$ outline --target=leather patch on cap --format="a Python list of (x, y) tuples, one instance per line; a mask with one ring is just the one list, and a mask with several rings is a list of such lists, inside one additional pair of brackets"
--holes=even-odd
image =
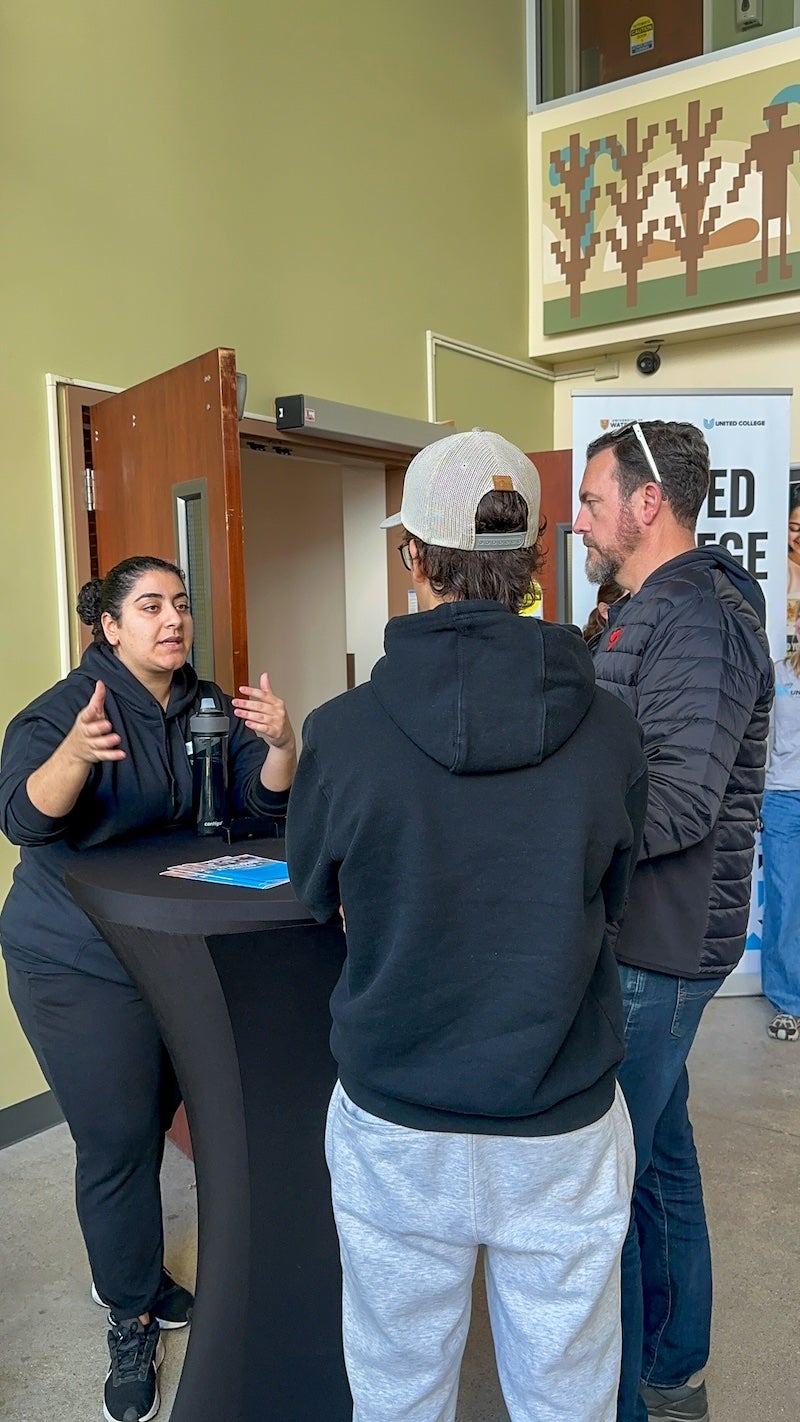
[(513, 479), (508, 475), (494, 475), (492, 480), (493, 486), (496, 491), (514, 491)]

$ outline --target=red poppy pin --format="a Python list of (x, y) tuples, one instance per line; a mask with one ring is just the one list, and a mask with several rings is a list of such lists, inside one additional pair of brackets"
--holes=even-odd
[(615, 646), (622, 634), (622, 627), (613, 630), (609, 636), (608, 649), (610, 649)]

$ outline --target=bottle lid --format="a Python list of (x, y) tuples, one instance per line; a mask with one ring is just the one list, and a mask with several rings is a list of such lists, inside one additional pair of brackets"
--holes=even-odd
[[(199, 735), (228, 735), (230, 723), (229, 717), (214, 707), (213, 701), (209, 701), (209, 710), (201, 704), (201, 709), (190, 717), (189, 724), (189, 732), (192, 737)], [(204, 698), (204, 702), (210, 699)]]

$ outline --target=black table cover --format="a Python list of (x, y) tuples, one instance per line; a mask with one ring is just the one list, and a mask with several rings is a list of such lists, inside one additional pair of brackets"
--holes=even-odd
[(249, 841), (231, 849), (219, 840), (174, 833), (89, 851), (66, 879), (71, 892), (113, 949), (153, 1009), (183, 1090), (194, 1151), (198, 1200), (198, 1260), (197, 1299), (183, 1373), (171, 1415), (174, 1422), (347, 1422), (353, 1412), (341, 1351), (341, 1277), (323, 1144), (325, 1113), (336, 1070), (329, 1048), (329, 998), (345, 956), (340, 924), (316, 925), (287, 886), (258, 890), (159, 876), (164, 867), (239, 852), (283, 858), (282, 840)]

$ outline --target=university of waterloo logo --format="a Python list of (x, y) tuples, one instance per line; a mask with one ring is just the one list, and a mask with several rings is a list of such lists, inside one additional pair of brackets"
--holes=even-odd
[(609, 428), (609, 419), (601, 419), (600, 422), (601, 430), (605, 431)]

